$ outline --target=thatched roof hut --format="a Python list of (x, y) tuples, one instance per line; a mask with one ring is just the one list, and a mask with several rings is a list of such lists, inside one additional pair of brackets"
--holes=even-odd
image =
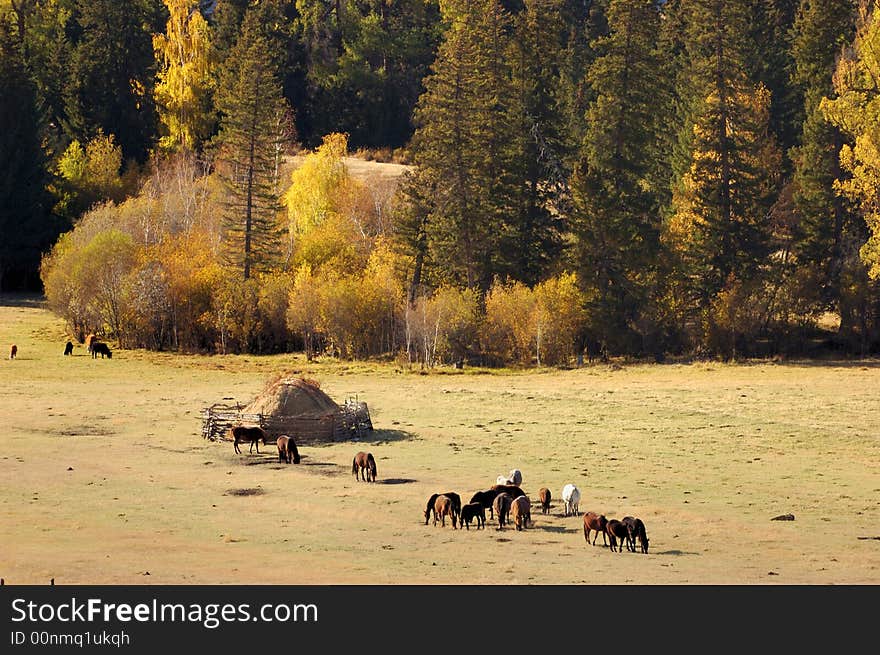
[(245, 406), (216, 404), (203, 411), (203, 437), (213, 440), (218, 438), (227, 439), (228, 427), (239, 423), (262, 426), (272, 440), (282, 434), (292, 435), (297, 443), (338, 441), (361, 436), (365, 430), (373, 430), (366, 403), (349, 400), (340, 406), (321, 390), (317, 381), (286, 375), (282, 375), (271, 381), (257, 397)]

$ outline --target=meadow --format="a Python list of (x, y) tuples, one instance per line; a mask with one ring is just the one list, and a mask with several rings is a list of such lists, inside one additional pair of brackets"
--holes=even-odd
[[(0, 438), (0, 577), (11, 584), (155, 584), (692, 585), (856, 585), (880, 583), (880, 466), (878, 361), (643, 364), (595, 364), (569, 370), (411, 370), (391, 362), (306, 361), (301, 354), (269, 356), (203, 356), (114, 349), (112, 359), (92, 359), (79, 343), (70, 357), (61, 355), (68, 337), (63, 324), (35, 298), (0, 298), (0, 421), (5, 427)], [(368, 403), (375, 431), (363, 440), (300, 447), (301, 465), (279, 464), (274, 446), (237, 456), (231, 442), (209, 442), (201, 437), (201, 409), (229, 397), (247, 403), (281, 371), (313, 378), (337, 403), (353, 396)], [(424, 523), (424, 503), (433, 492), (457, 491), (465, 501), (514, 467), (523, 471), (523, 487), (536, 506), (538, 487), (549, 487), (554, 496), (549, 516), (534, 506), (529, 529), (456, 530)], [(559, 492), (570, 481), (581, 489), (580, 510), (643, 518), (650, 541), (650, 553), (615, 552), (585, 543), (580, 517), (563, 516)], [(370, 450), (379, 462), (377, 483), (357, 482), (351, 474), (351, 459), (357, 450)], [(20, 349), (15, 360), (7, 359), (12, 342)], [(771, 520), (789, 513), (794, 521)]]

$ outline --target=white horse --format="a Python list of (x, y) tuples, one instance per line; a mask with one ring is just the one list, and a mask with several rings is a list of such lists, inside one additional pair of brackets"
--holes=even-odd
[(580, 499), (580, 490), (573, 484), (569, 483), (564, 486), (562, 490), (562, 495), (564, 514), (565, 516), (574, 515), (579, 515), (578, 507)]

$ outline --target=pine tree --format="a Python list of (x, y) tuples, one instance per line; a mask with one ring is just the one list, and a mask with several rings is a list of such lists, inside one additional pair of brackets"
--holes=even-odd
[(289, 109), (282, 95), (276, 60), (271, 51), (259, 8), (248, 11), (243, 23), (241, 34), (220, 74), (217, 103), (221, 116), (218, 138), (219, 166), (227, 191), (225, 214), (226, 233), (225, 238), (226, 254), (230, 264), (241, 268), (244, 280), (257, 270), (267, 268), (272, 262), (279, 243), (278, 212), (280, 208), (277, 159), (284, 137), (283, 120)]
[(513, 213), (515, 193), (509, 145), (516, 137), (509, 121), (509, 100), (513, 95), (507, 61), (510, 24), (509, 17), (497, 0), (474, 2), (455, 0), (444, 4), (444, 19), (448, 25), (432, 73), (425, 81), (426, 91), (420, 99), (415, 116), (416, 130), (411, 145), (415, 164), (422, 170), (419, 179), (433, 188), (432, 206), (425, 220), (426, 245), (441, 280), (485, 291), (496, 274), (505, 267), (503, 250), (499, 246), (505, 218)]
[(827, 121), (820, 107), (821, 98), (833, 96), (832, 76), (836, 59), (853, 37), (855, 24), (855, 8), (853, 0), (801, 0), (792, 35), (792, 54), (795, 64), (792, 74), (793, 83), (798, 87), (804, 100), (801, 144), (792, 150), (791, 158), (794, 164), (793, 187), (793, 201), (798, 222), (795, 251), (799, 266), (810, 273), (815, 282), (820, 300), (827, 309), (836, 309), (843, 291), (840, 287), (840, 276), (847, 259), (846, 232), (852, 232), (855, 218), (848, 209), (846, 200), (834, 190), (834, 181), (843, 177), (839, 157), (845, 138), (840, 129)]
[(45, 156), (41, 148), (41, 128), (36, 103), (36, 91), (25, 68), (19, 42), (11, 35), (5, 22), (0, 18), (0, 123), (3, 127), (0, 131), (0, 290), (34, 288), (37, 284), (41, 250), (47, 247), (58, 234), (58, 229), (49, 216), (45, 185), (47, 181)]
[(173, 151), (182, 149), (192, 151), (200, 149), (203, 141), (209, 137), (214, 125), (211, 104), (211, 92), (213, 84), (213, 53), (208, 25), (198, 9), (198, 2), (194, 0), (162, 0), (170, 13), (165, 33), (153, 36), (153, 44), (159, 66), (156, 85), (154, 91), (163, 133), (160, 139), (160, 145), (164, 150)]
[(663, 83), (659, 77), (660, 55), (653, 46), (660, 24), (660, 15), (653, 0), (612, 0), (608, 10), (609, 36), (599, 40), (595, 46), (603, 53), (590, 68), (588, 80), (597, 97), (587, 114), (587, 133), (572, 184), (575, 204), (571, 220), (574, 239), (573, 254), (582, 289), (588, 301), (594, 332), (612, 350), (628, 349), (627, 339), (632, 336), (632, 325), (643, 309), (649, 292), (658, 250), (660, 203), (665, 191), (663, 176), (658, 177), (656, 163), (663, 158), (657, 148), (660, 120), (655, 107), (662, 105)]
[(567, 55), (566, 48), (572, 27), (566, 24), (565, 4), (555, 0), (527, 0), (523, 9), (513, 20), (510, 63), (514, 95), (509, 98), (509, 120), (516, 138), (510, 145), (511, 176), (516, 193), (511, 213), (506, 217), (500, 246), (507, 255), (504, 262), (508, 267), (499, 271), (502, 276), (519, 280), (531, 286), (550, 273), (562, 249), (562, 215), (568, 210), (570, 195), (568, 187), (571, 144), (568, 140), (565, 93), (569, 91), (561, 82)]
[(152, 35), (161, 29), (162, 6), (159, 0), (138, 0), (123, 4), (115, 0), (78, 0), (77, 9), (82, 35), (73, 50), (69, 82), (66, 92), (66, 114), (70, 124), (70, 133), (82, 142), (88, 141), (101, 129), (106, 134), (114, 134), (127, 159), (145, 160), (156, 136), (157, 121), (152, 92), (155, 74)]
[(781, 163), (781, 155), (770, 130), (770, 94), (764, 85), (751, 83), (747, 66), (749, 12), (746, 6), (721, 0), (693, 0), (688, 6), (686, 44), (690, 68), (688, 82), (692, 95), (691, 162), (674, 191), (672, 215), (665, 226), (665, 238), (678, 261), (679, 272), (690, 291), (692, 307), (705, 309), (731, 279), (749, 279), (766, 260), (772, 248), (768, 213), (776, 194)]

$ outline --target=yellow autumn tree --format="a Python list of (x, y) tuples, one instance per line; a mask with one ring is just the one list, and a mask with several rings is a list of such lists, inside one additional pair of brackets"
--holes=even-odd
[(165, 33), (154, 35), (153, 46), (159, 67), (154, 95), (160, 109), (159, 116), (163, 132), (159, 145), (165, 151), (196, 150), (210, 134), (214, 123), (210, 103), (213, 80), (214, 61), (209, 26), (199, 10), (199, 2), (195, 0), (163, 0), (169, 14)]
[(880, 279), (880, 10), (875, 3), (863, 1), (860, 8), (859, 27), (854, 45), (839, 61), (833, 78), (835, 99), (823, 98), (820, 106), (827, 120), (841, 129), (852, 140), (840, 150), (840, 165), (849, 177), (835, 181), (835, 188), (843, 195), (854, 201), (860, 209), (870, 233), (869, 240), (861, 247), (860, 256), (867, 266), (872, 279)]
[(344, 159), (347, 153), (347, 135), (334, 133), (325, 136), (321, 146), (305, 156), (302, 164), (293, 171), (289, 186), (282, 199), (287, 209), (286, 228), (288, 239), (286, 246), (286, 259), (294, 269), (303, 263), (318, 266), (335, 260), (350, 264), (352, 257), (358, 258), (357, 267), (365, 266), (371, 247), (372, 235), (364, 227), (363, 209), (368, 203), (360, 201), (369, 195), (365, 185), (352, 177), (347, 169)]

